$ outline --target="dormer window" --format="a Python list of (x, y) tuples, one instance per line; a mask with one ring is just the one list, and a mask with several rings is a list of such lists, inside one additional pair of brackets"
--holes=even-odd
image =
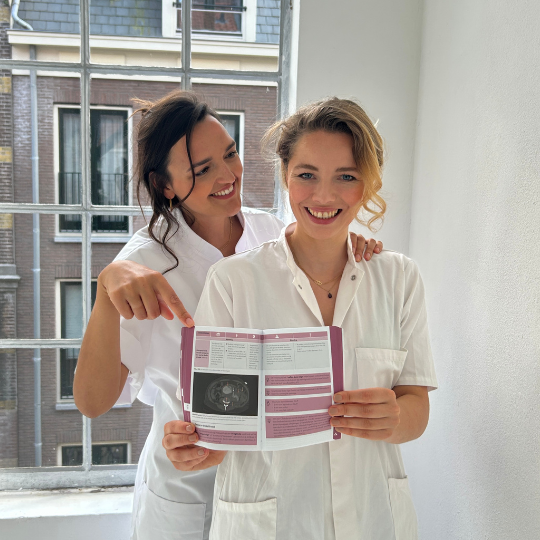
[[(201, 37), (207, 36), (232, 37), (242, 38), (244, 33), (246, 7), (243, 4), (243, 0), (194, 0), (192, 4), (192, 33)], [(182, 19), (181, 18), (181, 2), (174, 2), (177, 9), (177, 32), (181, 32)]]

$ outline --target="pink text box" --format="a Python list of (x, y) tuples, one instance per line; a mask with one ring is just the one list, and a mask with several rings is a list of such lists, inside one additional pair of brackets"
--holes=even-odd
[(328, 413), (317, 413), (319, 414), (303, 415), (275, 416), (266, 418), (266, 437), (270, 439), (273, 438), (280, 438), (304, 435), (325, 431), (331, 429), (330, 421), (330, 417)]
[(196, 428), (196, 432), (198, 433), (200, 441), (217, 444), (246, 445), (257, 445), (257, 432), (227, 431), (212, 430), (200, 428)]
[(265, 399), (265, 412), (270, 413), (301, 412), (304, 411), (310, 411), (324, 409), (328, 409), (332, 404), (332, 396), (323, 396), (317, 397), (291, 399)]
[(271, 396), (275, 397), (282, 396), (305, 395), (312, 394), (316, 394), (331, 393), (331, 385), (326, 385), (324, 386), (298, 387), (294, 388), (265, 388), (265, 396)]
[(330, 373), (314, 373), (312, 374), (302, 374), (280, 375), (269, 375), (265, 376), (265, 386), (271, 386), (296, 385), (331, 383), (331, 377)]

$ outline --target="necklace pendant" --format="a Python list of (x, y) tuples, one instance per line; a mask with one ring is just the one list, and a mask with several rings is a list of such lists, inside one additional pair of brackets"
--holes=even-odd
[(332, 298), (332, 294), (330, 293), (328, 293), (328, 298), (332, 299), (330, 298)]
[(322, 282), (318, 280), (315, 280), (316, 284), (320, 286), (322, 286)]

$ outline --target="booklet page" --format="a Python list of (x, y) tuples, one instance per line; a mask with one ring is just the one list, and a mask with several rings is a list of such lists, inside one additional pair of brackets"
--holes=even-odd
[(262, 356), (262, 338), (261, 331), (242, 329), (203, 327), (196, 327), (193, 347), (192, 388), (191, 397), (191, 420), (196, 426), (199, 437), (200, 445), (212, 449), (220, 449), (241, 450), (260, 449), (261, 402), (260, 395)]
[(338, 439), (342, 436), (331, 427), (328, 409), (331, 405), (334, 392), (343, 389), (343, 363), (341, 329), (334, 327), (263, 330), (205, 327), (182, 329), (182, 352), (179, 396), (184, 410), (184, 420), (195, 423), (200, 445), (212, 449), (245, 450), (275, 450), (300, 447)]
[(263, 339), (263, 359), (265, 406), (265, 430), (263, 444), (264, 449), (274, 450), (304, 446), (332, 440), (340, 435), (331, 428), (328, 410), (332, 403), (334, 387), (331, 351), (330, 331), (329, 327), (317, 328), (288, 329), (265, 331)]

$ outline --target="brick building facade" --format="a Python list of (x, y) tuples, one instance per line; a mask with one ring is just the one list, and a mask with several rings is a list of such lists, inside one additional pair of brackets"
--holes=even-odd
[[(274, 179), (272, 167), (260, 157), (260, 139), (266, 128), (276, 119), (276, 86), (214, 81), (210, 84), (194, 83), (192, 88), (219, 112), (241, 115), (244, 171), (243, 201), (245, 205), (263, 208), (272, 208), (274, 200)], [(33, 338), (33, 327), (32, 216), (28, 214), (0, 215), (0, 338)], [(15, 74), (0, 71), (0, 201), (5, 202), (32, 202), (30, 90), (30, 77), (22, 71)], [(34, 428), (33, 351), (29, 349), (10, 350), (0, 349), (0, 467), (34, 466)], [(65, 313), (61, 287), (61, 283), (77, 283), (81, 278), (81, 235), (62, 233), (57, 216), (41, 214), (40, 221), (41, 266), (41, 338), (62, 338)], [(59, 203), (59, 110), (76, 110), (80, 105), (80, 86), (78, 78), (40, 72), (37, 76), (40, 203)], [(42, 349), (41, 373), (42, 463), (46, 466), (66, 464), (61, 447), (80, 447), (82, 440), (82, 418), (70, 399), (60, 392), (61, 356), (60, 350)], [(156, 0), (134, 1), (94, 0), (91, 5), (91, 33), (106, 34), (112, 30), (100, 25), (100, 17), (107, 15), (117, 35), (150, 37), (161, 35), (161, 2)], [(115, 408), (92, 422), (92, 441), (94, 445), (128, 445), (128, 454), (123, 461), (137, 462), (152, 420), (152, 409), (136, 401), (130, 408)], [(137, 107), (132, 98), (157, 99), (180, 86), (173, 82), (111, 78), (92, 78), (90, 103), (93, 110), (124, 110), (128, 117)], [(36, 31), (59, 33), (78, 33), (78, 1), (58, 0), (54, 2), (29, 2), (22, 0), (18, 16), (32, 24)], [(112, 261), (128, 239), (129, 234), (108, 234), (97, 231), (92, 246), (92, 279), (96, 278), (101, 270)], [(257, 4), (257, 42), (276, 43), (279, 31), (278, 0), (259, 0)], [(0, 55), (11, 58), (8, 18), (0, 23)], [(134, 217), (130, 223), (131, 233), (145, 224), (142, 218)], [(130, 144), (140, 117), (134, 115), (128, 135)], [(135, 189), (130, 180), (128, 187), (135, 205)]]

